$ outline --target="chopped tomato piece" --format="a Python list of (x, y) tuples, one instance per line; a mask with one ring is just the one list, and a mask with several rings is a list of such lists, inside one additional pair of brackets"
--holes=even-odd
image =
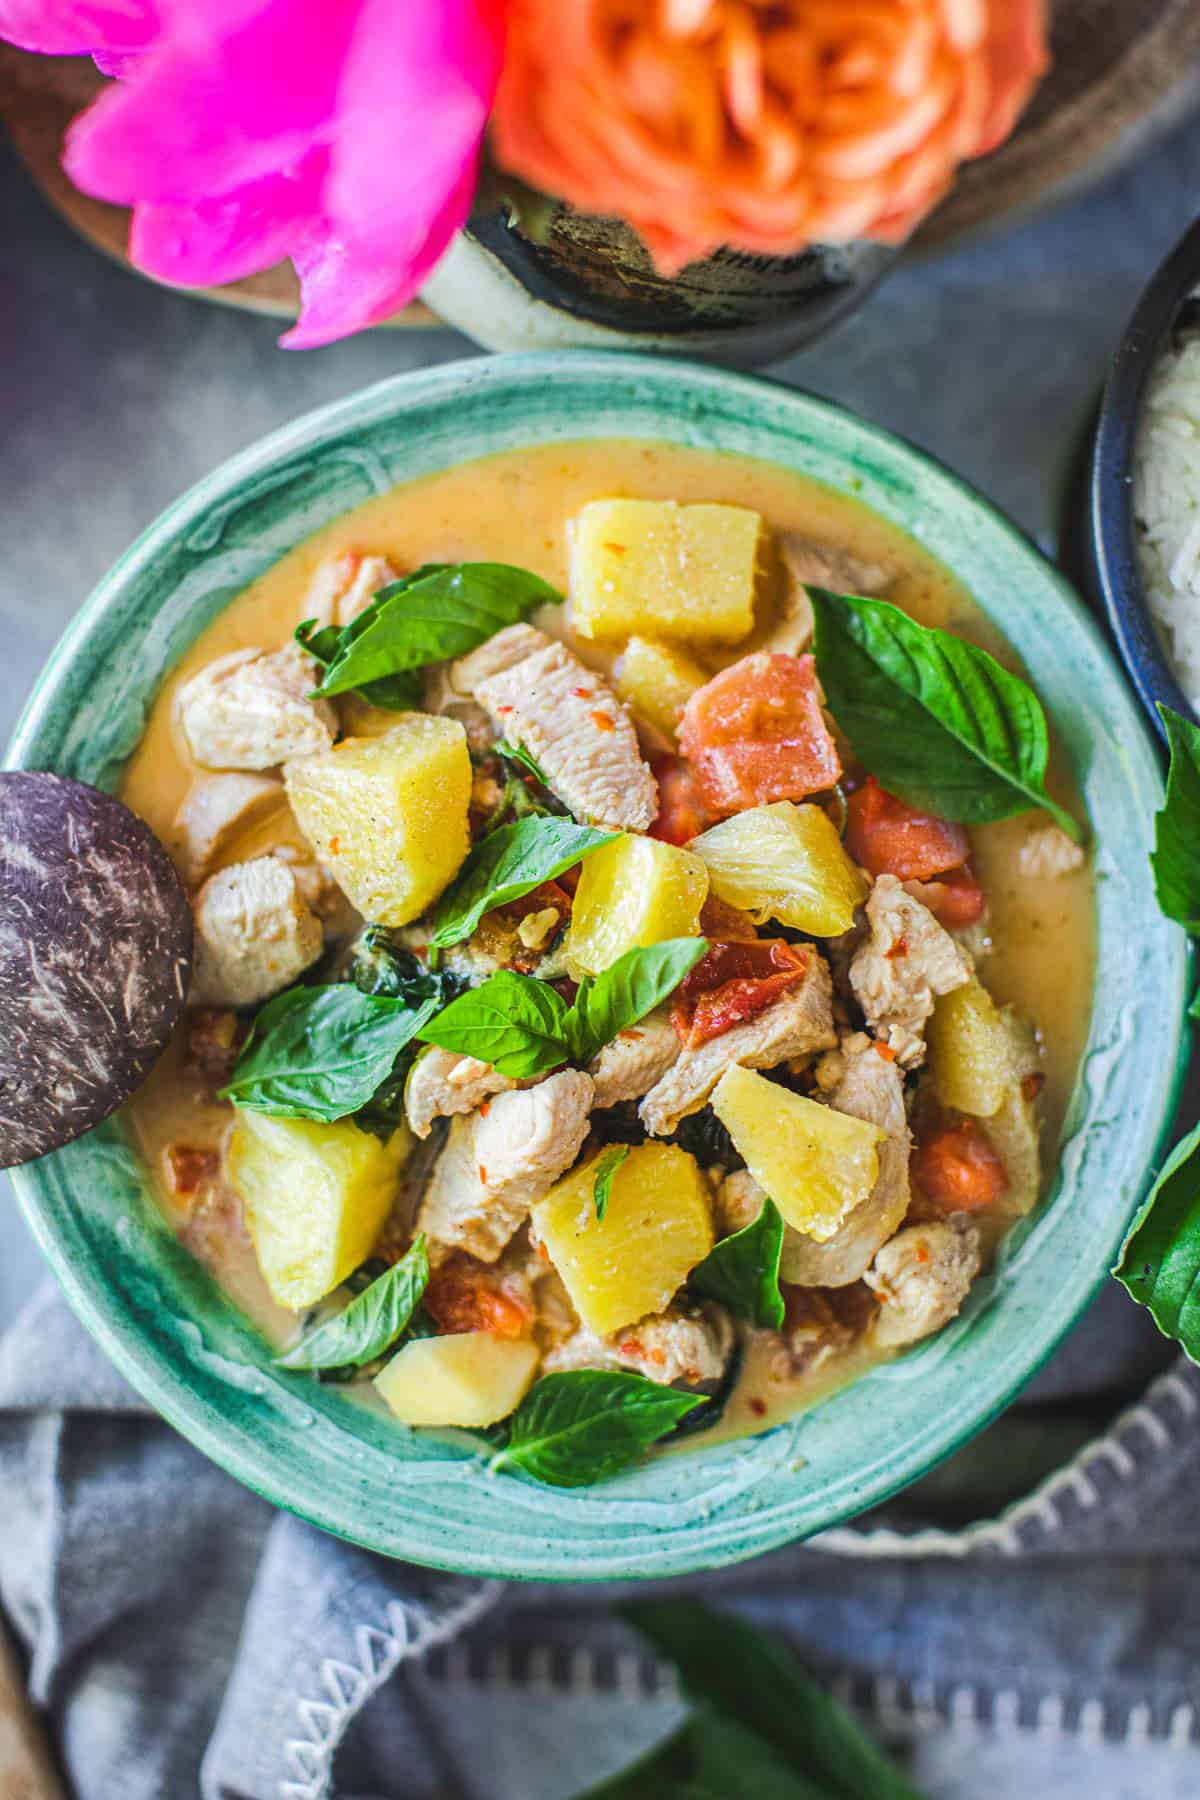
[(685, 845), (716, 821), (702, 796), (695, 772), (682, 758), (668, 757), (655, 765), (654, 771), (659, 791), (659, 813), (648, 834), (676, 846)]
[(528, 1335), (532, 1322), (531, 1310), (526, 1302), (506, 1285), (503, 1277), (462, 1255), (451, 1256), (433, 1272), (423, 1295), (423, 1305), (443, 1333), (485, 1331), (504, 1338), (518, 1338)]
[(943, 1213), (984, 1211), (994, 1205), (1008, 1190), (1009, 1178), (1004, 1164), (979, 1124), (969, 1117), (953, 1121), (943, 1121), (920, 1139), (914, 1154), (913, 1175), (924, 1196)]
[(840, 758), (822, 712), (813, 657), (757, 652), (726, 668), (688, 699), (679, 728), (680, 747), (693, 765), (702, 796), (720, 817), (778, 800), (798, 800), (833, 787), (842, 773)]
[(166, 1169), (168, 1182), (173, 1192), (182, 1198), (193, 1198), (200, 1189), (215, 1180), (220, 1168), (220, 1153), (215, 1149), (195, 1146), (184, 1143), (173, 1143), (166, 1149)]
[(970, 853), (970, 841), (963, 826), (912, 808), (882, 788), (872, 775), (848, 799), (845, 845), (852, 859), (872, 875), (891, 874), (901, 880), (927, 880), (963, 866)]
[(802, 981), (807, 973), (810, 953), (806, 946), (794, 946), (782, 940), (715, 941), (677, 989), (672, 1005), (672, 1019), (683, 1046), (694, 1049), (768, 1008), (784, 991)]
[(987, 896), (968, 862), (963, 867), (927, 884), (927, 890), (921, 898), (947, 930), (956, 931), (978, 922), (987, 911)]
[(548, 880), (527, 894), (507, 902), (500, 909), (509, 919), (518, 921), (532, 914), (552, 908), (558, 911), (561, 921), (569, 915), (573, 898), (557, 880)]

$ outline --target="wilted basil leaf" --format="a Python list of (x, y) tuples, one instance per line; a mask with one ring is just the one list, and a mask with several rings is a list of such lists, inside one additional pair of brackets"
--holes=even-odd
[(1134, 1220), (1113, 1273), (1136, 1301), (1147, 1307), (1161, 1333), (1178, 1342), (1192, 1361), (1200, 1362), (1200, 1127), (1196, 1126), (1175, 1147)]
[(553, 987), (532, 977), (505, 970), (494, 974), (478, 987), (465, 993), (423, 1025), (416, 1035), (424, 1042), (492, 1064), (500, 1073), (519, 1080), (547, 1073), (567, 1061), (566, 1020), (568, 1005)]
[(393, 1073), (398, 1057), (439, 1004), (432, 996), (414, 1007), (404, 1000), (365, 995), (347, 982), (326, 986), (289, 988), (260, 1010), (222, 1096), (243, 1108), (272, 1115), (332, 1122), (364, 1109)]
[(609, 1146), (601, 1153), (596, 1166), (593, 1187), (595, 1216), (598, 1222), (602, 1222), (605, 1216), (614, 1176), (629, 1154), (630, 1145), (614, 1144)]
[(688, 1283), (695, 1291), (726, 1306), (736, 1316), (757, 1327), (779, 1331), (784, 1325), (784, 1303), (778, 1280), (783, 1239), (783, 1220), (773, 1200), (767, 1198), (757, 1219), (738, 1232), (720, 1241), (703, 1261), (692, 1270)]
[(587, 1064), (607, 1042), (638, 1022), (669, 996), (706, 952), (709, 944), (705, 938), (678, 938), (628, 951), (598, 976), (582, 981), (568, 1021), (572, 1061)]
[(621, 1470), (701, 1403), (701, 1397), (682, 1393), (634, 1373), (581, 1370), (546, 1375), (534, 1385), (512, 1417), (508, 1444), (492, 1458), (490, 1468), (517, 1468), (541, 1482), (562, 1487), (586, 1486)]
[(421, 1233), (404, 1256), (348, 1304), (342, 1312), (318, 1325), (282, 1356), (275, 1359), (278, 1366), (290, 1369), (324, 1370), (364, 1366), (383, 1355), (409, 1327), (430, 1275), (425, 1236)]
[(1200, 729), (1161, 703), (1158, 708), (1166, 730), (1171, 755), (1164, 804), (1156, 816), (1154, 849), (1151, 858), (1159, 906), (1165, 915), (1183, 926), (1191, 935), (1200, 935)]
[(559, 875), (618, 834), (579, 825), (570, 819), (542, 816), (525, 818), (495, 830), (472, 849), (456, 881), (439, 901), (431, 923), (430, 945), (446, 949), (471, 935), (485, 913), (518, 898)]

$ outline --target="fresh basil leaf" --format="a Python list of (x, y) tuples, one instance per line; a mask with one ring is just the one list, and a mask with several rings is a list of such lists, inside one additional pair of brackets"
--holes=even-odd
[(637, 1600), (620, 1608), (625, 1618), (677, 1669), (686, 1697), (699, 1707), (709, 1709), (756, 1735), (781, 1754), (787, 1766), (805, 1774), (829, 1800), (922, 1800), (919, 1794), (842, 1709), (805, 1672), (785, 1645), (734, 1615), (685, 1599)]
[(1166, 730), (1170, 759), (1164, 804), (1155, 818), (1155, 842), (1151, 857), (1158, 903), (1164, 915), (1182, 925), (1191, 935), (1200, 935), (1200, 729), (1160, 702), (1158, 710)]
[(349, 1367), (360, 1368), (384, 1354), (406, 1331), (427, 1284), (430, 1272), (424, 1233), (419, 1235), (406, 1254), (335, 1316), (318, 1325), (285, 1354), (275, 1359), (277, 1366), (289, 1369), (325, 1370)]
[(699, 1792), (726, 1796), (736, 1795), (738, 1800), (828, 1800), (830, 1789), (781, 1756), (763, 1737), (715, 1707), (697, 1706), (686, 1728), (686, 1739), (693, 1766), (693, 1782), (699, 1784)]
[(617, 1171), (629, 1155), (630, 1145), (611, 1144), (601, 1154), (596, 1165), (593, 1188), (593, 1197), (596, 1221), (602, 1222), (605, 1216), (613, 1180)]
[[(344, 628), (334, 625), (319, 627), (315, 620), (304, 621), (293, 633), (296, 639), (327, 671), (348, 646), (373, 620), (379, 611), (380, 597), (378, 593), (364, 610)], [(420, 670), (410, 670), (366, 684), (359, 691), (369, 703), (387, 710), (407, 711), (419, 707), (422, 698), (423, 680)], [(387, 592), (394, 594), (446, 565), (429, 564), (396, 583), (388, 584)]]
[(385, 588), (347, 632), (337, 656), (328, 669), (318, 692), (327, 698), (441, 660), (464, 655), (501, 630), (520, 621), (540, 605), (559, 602), (562, 595), (530, 571), (498, 563), (465, 563), (438, 567)]
[(618, 834), (580, 825), (569, 819), (552, 817), (530, 817), (496, 829), (471, 851), (456, 881), (440, 900), (431, 922), (430, 945), (447, 948), (470, 936), (486, 912), (521, 897), (565, 871)]
[(818, 672), (832, 714), (860, 760), (886, 787), (908, 803), (965, 823), (987, 823), (1033, 807), (1046, 809), (1076, 843), (1083, 835), (1074, 819), (1047, 796), (1044, 784), (1049, 736), (1041, 703), (1027, 683), (1006, 670), (986, 652), (949, 633), (921, 626), (892, 604), (809, 587), (815, 618), (815, 652)]
[(289, 988), (266, 1004), (259, 1013), (222, 1096), (242, 1108), (273, 1115), (332, 1122), (362, 1110), (389, 1078), (402, 1051), (437, 1008), (436, 998), (413, 1007), (403, 1000), (369, 996), (350, 984)]
[(672, 992), (707, 951), (709, 942), (703, 938), (678, 938), (626, 952), (596, 978), (584, 978), (567, 1021), (572, 1060), (582, 1065), (590, 1061), (606, 1043), (647, 1015)]
[(678, 1420), (701, 1403), (701, 1397), (682, 1393), (634, 1373), (581, 1370), (546, 1375), (533, 1386), (512, 1417), (508, 1444), (491, 1460), (491, 1469), (516, 1468), (542, 1482), (561, 1487), (582, 1487), (614, 1474), (672, 1429)]
[(781, 1331), (784, 1323), (784, 1303), (778, 1280), (784, 1231), (782, 1217), (773, 1200), (767, 1198), (757, 1219), (743, 1229), (719, 1242), (704, 1260), (692, 1270), (688, 1284), (699, 1293), (724, 1305), (736, 1316), (759, 1328)]
[(324, 666), (334, 660), (341, 645), (342, 629), (335, 625), (320, 626), (315, 618), (306, 620), (296, 627), (293, 635), (298, 644)]
[(1146, 1306), (1162, 1334), (1178, 1342), (1192, 1361), (1200, 1362), (1200, 1131), (1199, 1124), (1176, 1145), (1135, 1218), (1113, 1272), (1137, 1303)]
[(541, 766), (529, 751), (519, 744), (514, 744), (502, 739), (495, 746), (496, 753), (504, 760), (518, 765), (524, 769), (545, 787), (549, 786), (548, 778)]
[(550, 984), (504, 969), (453, 1001), (431, 1020), (424, 1020), (416, 1034), (421, 1041), (492, 1064), (502, 1074), (519, 1080), (547, 1073), (567, 1060), (566, 1020), (568, 1005)]

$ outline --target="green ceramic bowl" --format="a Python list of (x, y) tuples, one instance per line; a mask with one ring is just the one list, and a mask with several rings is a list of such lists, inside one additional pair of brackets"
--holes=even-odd
[(11, 762), (113, 786), (141, 730), (148, 701), (182, 652), (228, 602), (285, 551), (337, 515), (395, 484), (489, 451), (596, 436), (646, 437), (766, 458), (860, 497), (950, 565), (1023, 657), (1071, 759), (1097, 838), (1100, 985), (1050, 1199), (1007, 1241), (998, 1266), (945, 1333), (798, 1419), (754, 1438), (668, 1456), (588, 1492), (556, 1491), (515, 1476), (490, 1476), (478, 1447), (461, 1434), (413, 1434), (358, 1406), (337, 1389), (274, 1371), (263, 1342), (159, 1223), (138, 1158), (115, 1121), (15, 1177), (29, 1223), (81, 1318), (130, 1381), (189, 1439), (266, 1498), (370, 1549), (449, 1569), (527, 1578), (594, 1579), (663, 1576), (729, 1563), (824, 1529), (884, 1499), (975, 1433), (1017, 1392), (1084, 1308), (1113, 1261), (1171, 1115), (1182, 1051), (1187, 953), (1183, 934), (1158, 916), (1146, 860), (1162, 777), (1143, 722), (1097, 631), (1061, 579), (1006, 522), (960, 482), (910, 447), (821, 401), (753, 379), (629, 355), (572, 353), (469, 362), (402, 377), (299, 421), (204, 480), (143, 536), (95, 592), (50, 662), (11, 745)]

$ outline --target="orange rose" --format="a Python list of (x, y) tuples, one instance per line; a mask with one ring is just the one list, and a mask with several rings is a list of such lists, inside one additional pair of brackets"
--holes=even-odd
[(585, 212), (622, 217), (638, 230), (660, 269), (667, 274), (723, 245), (774, 255), (794, 254), (812, 242), (903, 238), (949, 187), (959, 163), (996, 147), (1008, 135), (1047, 63), (1045, 0), (510, 0), (508, 51), (492, 121), (493, 144), (502, 165)]

